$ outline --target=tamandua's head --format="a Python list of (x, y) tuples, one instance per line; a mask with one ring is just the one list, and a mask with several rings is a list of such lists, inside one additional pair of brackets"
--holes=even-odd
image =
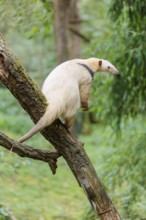
[(118, 77), (120, 77), (120, 73), (116, 68), (116, 67), (109, 62), (109, 61), (101, 59), (100, 61), (99, 59), (99, 71), (112, 73), (114, 75)]

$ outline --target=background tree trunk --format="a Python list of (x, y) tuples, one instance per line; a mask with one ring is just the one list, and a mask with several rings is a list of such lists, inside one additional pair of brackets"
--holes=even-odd
[[(81, 39), (76, 33), (80, 32), (80, 26), (79, 5), (79, 0), (55, 0), (53, 1), (54, 5), (54, 13), (55, 17), (54, 26), (56, 43), (57, 57), (57, 63), (59, 64), (68, 60), (75, 58), (80, 58), (81, 54)], [(79, 115), (80, 118), (76, 117), (76, 118), (70, 130), (77, 138), (78, 135), (81, 131), (83, 122), (83, 118), (81, 112)]]
[(81, 40), (79, 36), (77, 36), (73, 30), (78, 31), (76, 32), (80, 31), (80, 26), (79, 7), (79, 1), (77, 0), (55, 0), (53, 1), (54, 5), (54, 9), (55, 19), (54, 26), (56, 42), (57, 56), (57, 60), (58, 64), (59, 64), (67, 60), (74, 58), (79, 58), (81, 53)]
[(75, 33), (79, 33), (80, 31), (80, 21), (79, 8), (79, 4), (80, 4), (79, 0), (71, 0), (70, 6), (69, 9), (69, 15), (68, 22), (69, 20), (68, 27), (68, 39), (69, 57), (70, 59), (75, 58), (80, 58), (81, 54), (81, 38)]

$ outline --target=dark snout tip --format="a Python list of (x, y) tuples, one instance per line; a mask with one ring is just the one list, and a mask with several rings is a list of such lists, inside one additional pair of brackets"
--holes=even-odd
[(122, 77), (121, 76), (120, 72), (117, 72), (115, 76), (118, 78)]

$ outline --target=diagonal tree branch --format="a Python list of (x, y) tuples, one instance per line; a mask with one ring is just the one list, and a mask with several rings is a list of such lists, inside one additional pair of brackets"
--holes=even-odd
[[(120, 220), (120, 217), (108, 196), (96, 173), (96, 172), (83, 147), (83, 144), (78, 141), (70, 135), (69, 131), (63, 125), (58, 119), (52, 125), (46, 128), (41, 132), (44, 137), (52, 144), (59, 153), (61, 155), (64, 157), (77, 180), (79, 184), (83, 189), (92, 206), (94, 210), (101, 220)], [(0, 79), (2, 83), (6, 86), (17, 99), (21, 105), (28, 113), (34, 122), (36, 123), (39, 119), (44, 113), (47, 105), (45, 98), (41, 92), (26, 73), (20, 62), (13, 54), (8, 48), (2, 36), (0, 36)]]
[(51, 169), (53, 174), (57, 173), (56, 172), (57, 164), (57, 158), (61, 156), (60, 155), (58, 152), (51, 152), (47, 150), (42, 150), (30, 147), (30, 146), (16, 142), (8, 137), (4, 133), (0, 132), (0, 145), (4, 147), (6, 149), (15, 153), (21, 157), (27, 157), (33, 159), (42, 161), (48, 163)]

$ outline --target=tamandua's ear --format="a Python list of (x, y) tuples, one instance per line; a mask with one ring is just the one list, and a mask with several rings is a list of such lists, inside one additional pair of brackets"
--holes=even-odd
[(102, 60), (99, 60), (99, 66), (103, 65), (102, 64)]

